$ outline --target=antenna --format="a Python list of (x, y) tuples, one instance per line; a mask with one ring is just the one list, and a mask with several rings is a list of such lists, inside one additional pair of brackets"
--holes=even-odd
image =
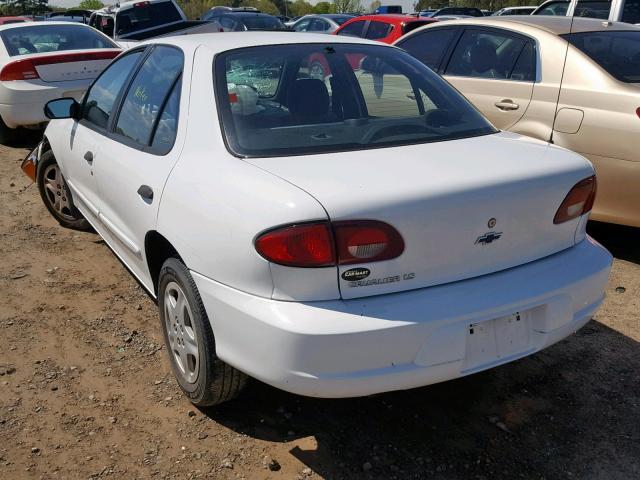
[[(567, 38), (567, 43), (563, 65), (561, 78), (557, 96), (555, 109), (551, 132), (549, 140), (549, 143), (554, 144), (553, 135), (554, 137), (555, 126), (558, 110), (559, 101), (562, 89), (562, 85), (564, 80), (564, 76), (567, 60), (569, 47), (571, 45), (569, 40)], [(573, 26), (575, 15), (575, 7), (572, 12), (570, 24), (569, 39), (573, 31)]]

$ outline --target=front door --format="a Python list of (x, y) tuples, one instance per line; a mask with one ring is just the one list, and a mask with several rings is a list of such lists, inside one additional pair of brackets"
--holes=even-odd
[(95, 174), (95, 169), (101, 160), (97, 147), (105, 132), (118, 95), (140, 59), (142, 54), (141, 50), (121, 57), (114, 61), (96, 80), (86, 94), (86, 99), (83, 103), (79, 121), (66, 120), (73, 123), (71, 130), (71, 134), (68, 142), (58, 142), (57, 150), (62, 159), (63, 173), (72, 192), (75, 204), (90, 222), (95, 225), (99, 215), (99, 192)]
[(452, 54), (444, 71), (444, 77), (470, 100), (498, 129), (507, 130), (517, 123), (527, 110), (532, 97), (536, 70), (535, 45), (532, 39), (498, 29), (470, 28), (466, 29)]

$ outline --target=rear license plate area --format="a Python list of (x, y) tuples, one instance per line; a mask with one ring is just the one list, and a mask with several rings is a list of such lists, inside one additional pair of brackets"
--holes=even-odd
[(529, 349), (530, 341), (530, 323), (526, 312), (518, 312), (506, 316), (470, 324), (467, 330), (466, 339), (466, 350), (463, 370), (476, 369), (486, 364), (499, 363), (501, 359), (506, 359)]

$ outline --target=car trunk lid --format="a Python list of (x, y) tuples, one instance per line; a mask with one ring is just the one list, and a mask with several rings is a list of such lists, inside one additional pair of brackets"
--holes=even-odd
[[(342, 297), (346, 299), (425, 287), (478, 276), (513, 267), (550, 255), (574, 245), (578, 219), (557, 225), (553, 223), (555, 213), (570, 189), (579, 181), (593, 174), (592, 166), (581, 157), (545, 143), (505, 133), (456, 141), (303, 157), (249, 159), (252, 163), (284, 179), (306, 191), (321, 203), (332, 221), (368, 219), (386, 222), (398, 230), (405, 242), (405, 250), (398, 258), (378, 262), (339, 266), (338, 276)], [(349, 280), (354, 276), (344, 273), (354, 268), (370, 270), (354, 272), (357, 281)]]
[(92, 51), (79, 51), (40, 55), (32, 57), (28, 60), (33, 64), (38, 75), (44, 82), (55, 82), (79, 80), (95, 79), (106, 67), (121, 51), (118, 49), (101, 49)]

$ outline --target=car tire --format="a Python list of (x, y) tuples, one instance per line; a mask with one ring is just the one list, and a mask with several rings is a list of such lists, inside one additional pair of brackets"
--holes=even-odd
[(237, 397), (245, 385), (248, 377), (243, 373), (219, 359), (216, 354), (214, 335), (205, 309), (194, 281), (187, 268), (179, 259), (169, 258), (163, 265), (159, 274), (158, 291), (158, 304), (162, 329), (166, 347), (174, 375), (181, 389), (193, 404), (199, 407), (210, 406), (222, 403)]
[(15, 139), (15, 135), (16, 131), (7, 126), (0, 116), (0, 144), (7, 145), (12, 143)]
[(72, 196), (68, 186), (63, 176), (52, 151), (48, 150), (42, 154), (38, 164), (36, 177), (36, 181), (40, 195), (46, 207), (53, 217), (58, 221), (61, 226), (72, 229), (87, 231), (93, 229), (89, 223), (74, 205)]

